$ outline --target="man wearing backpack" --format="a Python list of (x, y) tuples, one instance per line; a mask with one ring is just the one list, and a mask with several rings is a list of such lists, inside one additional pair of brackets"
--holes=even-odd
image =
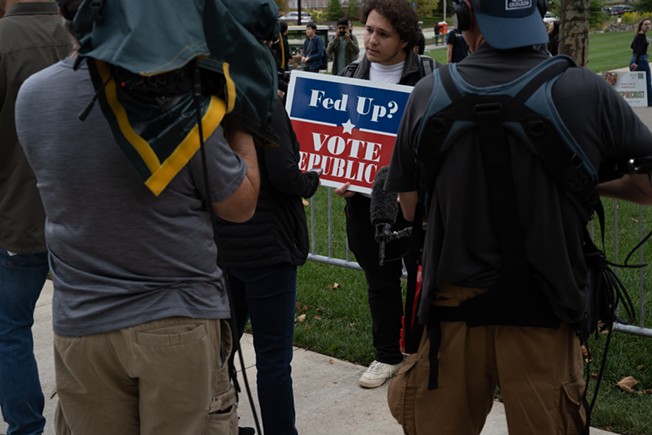
[[(410, 251), (410, 243), (408, 239), (387, 244), (385, 252), (386, 260), (385, 265), (379, 266), (379, 243), (374, 240), (375, 231), (370, 219), (370, 197), (349, 191), (348, 183), (334, 190), (336, 194), (346, 198), (346, 227), (349, 246), (364, 271), (368, 286), (368, 297), (372, 320), (372, 331), (375, 359), (358, 381), (363, 388), (377, 388), (397, 372), (403, 360), (399, 345), (403, 307), (401, 280), (404, 259), (411, 282), (416, 274), (416, 254)], [(412, 49), (417, 40), (418, 17), (408, 2), (401, 0), (369, 0), (362, 7), (362, 20), (365, 24), (364, 46), (366, 51), (361, 61), (348, 66), (341, 75), (378, 82), (414, 86), (419, 80), (434, 69), (432, 59), (418, 56)], [(410, 226), (399, 214), (394, 230)]]
[[(599, 76), (581, 67), (562, 68), (552, 81), (533, 81), (525, 92), (549, 99), (562, 122), (543, 121), (533, 112), (529, 121), (508, 123), (521, 114), (502, 110), (512, 103), (506, 98), (487, 96), (487, 90), (509, 88), (514, 81), (525, 81), (551, 62), (546, 53), (533, 47), (548, 41), (541, 19), (547, 7), (545, 0), (464, 0), (453, 3), (459, 25), (473, 55), (439, 70), (416, 86), (403, 116), (385, 188), (397, 192), (405, 218), (414, 220), (417, 203), (425, 204), (427, 229), (423, 251), (423, 292), (419, 309), (419, 321), (427, 326), (416, 355), (405, 362), (398, 377), (390, 383), (388, 399), (392, 412), (408, 434), (479, 434), (491, 409), (496, 388), (500, 388), (510, 434), (582, 434), (586, 428), (588, 408), (584, 405), (585, 386), (578, 330), (588, 310), (587, 268), (582, 251), (583, 234), (589, 215), (576, 193), (553, 175), (557, 165), (547, 166), (549, 154), (531, 150), (530, 134), (557, 137), (563, 121), (566, 142), (580, 144), (571, 160), (596, 172), (610, 162), (652, 155), (652, 135), (622, 98)], [(595, 205), (596, 194), (652, 205), (652, 189), (648, 175), (629, 175), (604, 183), (575, 181), (590, 187), (586, 202)], [(470, 110), (456, 118), (446, 117), (459, 101), (469, 103)], [(525, 135), (512, 133), (520, 128), (533, 130)], [(466, 94), (461, 100), (453, 97), (459, 92)], [(430, 152), (435, 159), (423, 161)]]
[(304, 71), (316, 72), (318, 73), (322, 65), (322, 60), (325, 55), (325, 49), (323, 39), (316, 34), (317, 27), (315, 23), (312, 22), (307, 24), (306, 29), (306, 38), (303, 45), (303, 55), (300, 62), (304, 65)]

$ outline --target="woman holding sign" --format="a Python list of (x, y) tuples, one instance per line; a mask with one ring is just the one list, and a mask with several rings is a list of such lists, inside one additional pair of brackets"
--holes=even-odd
[(631, 43), (632, 55), (630, 62), (630, 71), (641, 71), (646, 73), (647, 96), (648, 106), (652, 106), (652, 79), (650, 71), (650, 67), (648, 61), (648, 49), (649, 43), (646, 34), (650, 29), (652, 25), (650, 18), (644, 18), (637, 24), (635, 37)]

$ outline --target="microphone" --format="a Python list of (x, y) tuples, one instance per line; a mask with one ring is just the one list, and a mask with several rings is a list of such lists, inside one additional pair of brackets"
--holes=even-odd
[(390, 239), (392, 231), (391, 229), (397, 218), (398, 212), (397, 194), (393, 192), (384, 191), (384, 186), (387, 179), (389, 168), (388, 166), (383, 166), (378, 171), (376, 175), (372, 186), (370, 206), (370, 218), (371, 222), (375, 227), (375, 241), (379, 243), (379, 265), (383, 266), (385, 259), (385, 245)]

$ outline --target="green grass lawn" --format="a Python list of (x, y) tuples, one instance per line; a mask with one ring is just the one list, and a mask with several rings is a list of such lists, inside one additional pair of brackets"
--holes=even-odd
[[(600, 72), (627, 67), (631, 54), (630, 44), (634, 36), (632, 32), (607, 32), (603, 33), (591, 33), (589, 36), (589, 60), (587, 67), (595, 72)], [(429, 50), (425, 54), (444, 64), (446, 63), (446, 48)], [(435, 40), (429, 40), (428, 43), (432, 43)]]
[[(298, 271), (297, 314), (295, 345), (363, 365), (369, 364), (374, 356), (371, 341), (371, 327), (364, 276), (361, 271), (310, 261)], [(652, 339), (616, 332), (613, 337), (606, 370), (592, 421), (593, 426), (628, 435), (652, 435)], [(311, 227), (315, 232), (311, 235), (314, 253), (339, 258), (346, 258), (346, 241), (343, 219), (343, 201), (322, 187), (306, 210)], [(605, 235), (605, 247), (610, 260), (622, 262), (630, 249), (635, 246), (642, 232), (652, 230), (652, 209), (605, 200), (607, 219)], [(628, 64), (632, 33), (615, 33), (592, 34), (590, 38), (589, 67), (597, 72), (624, 67)], [(647, 328), (652, 326), (652, 290), (650, 283), (650, 266), (640, 270), (618, 270), (619, 275), (629, 290), (636, 308), (641, 296), (645, 301), (644, 316), (647, 320)], [(592, 378), (597, 372), (605, 340), (604, 334), (590, 339), (592, 362), (589, 369)], [(632, 392), (626, 392), (616, 387), (616, 382), (627, 376), (632, 376), (640, 382)], [(431, 51), (434, 58), (445, 64), (445, 49)], [(648, 242), (643, 249), (643, 259), (648, 262), (652, 256), (652, 247)], [(328, 221), (332, 222), (332, 244), (328, 244)], [(639, 290), (639, 279), (642, 273), (645, 288)], [(599, 229), (596, 223), (594, 233), (599, 239)], [(640, 261), (638, 252), (630, 262)], [(594, 378), (590, 385), (595, 386)]]
[(607, 32), (603, 33), (591, 33), (589, 39), (589, 60), (587, 67), (595, 72), (602, 72), (614, 69), (622, 68), (628, 66), (631, 55), (630, 45), (634, 36), (632, 32)]
[[(295, 345), (338, 358), (365, 365), (369, 364), (374, 358), (371, 335), (371, 322), (367, 303), (366, 284), (363, 273), (357, 270), (310, 261), (298, 271), (297, 314)], [(617, 332), (613, 335), (607, 366), (592, 420), (592, 425), (622, 434), (645, 435), (652, 433), (652, 359), (652, 339)], [(652, 230), (652, 209), (619, 202), (605, 201), (606, 218), (605, 233), (605, 247), (610, 260), (622, 262), (640, 238), (641, 226), (646, 231)], [(327, 188), (320, 188), (314, 200), (307, 208), (309, 218), (315, 226), (317, 241), (315, 245), (317, 254), (327, 255), (328, 251), (335, 257), (344, 258), (346, 246), (343, 219), (343, 201), (334, 195), (329, 195)], [(639, 275), (643, 273), (646, 286), (643, 292), (645, 300), (647, 327), (652, 323), (652, 294), (649, 287), (651, 269), (618, 270), (619, 276), (629, 290), (637, 311), (639, 298)], [(605, 340), (604, 334), (590, 339), (589, 348), (592, 355), (590, 393), (592, 394)], [(626, 376), (632, 376), (640, 382), (630, 394), (616, 387), (616, 383)], [(333, 243), (331, 247), (325, 242), (330, 209), (333, 226)], [(643, 259), (652, 259), (652, 247), (648, 242), (643, 249)], [(595, 239), (599, 239), (599, 228), (596, 223), (593, 230)], [(638, 252), (629, 262), (634, 264), (640, 261)], [(615, 254), (616, 239), (619, 250)]]

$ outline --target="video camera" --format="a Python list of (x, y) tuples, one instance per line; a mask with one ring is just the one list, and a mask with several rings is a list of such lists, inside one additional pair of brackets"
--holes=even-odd
[(150, 76), (143, 76), (129, 71), (119, 66), (110, 65), (111, 72), (120, 90), (124, 91), (123, 96), (136, 99), (149, 104), (154, 104), (164, 111), (176, 103), (178, 99), (187, 95), (191, 91), (206, 95), (215, 95), (224, 98), (224, 91), (225, 81), (223, 75), (213, 74), (205, 68), (200, 67), (198, 63), (193, 61), (178, 69), (163, 73)]

